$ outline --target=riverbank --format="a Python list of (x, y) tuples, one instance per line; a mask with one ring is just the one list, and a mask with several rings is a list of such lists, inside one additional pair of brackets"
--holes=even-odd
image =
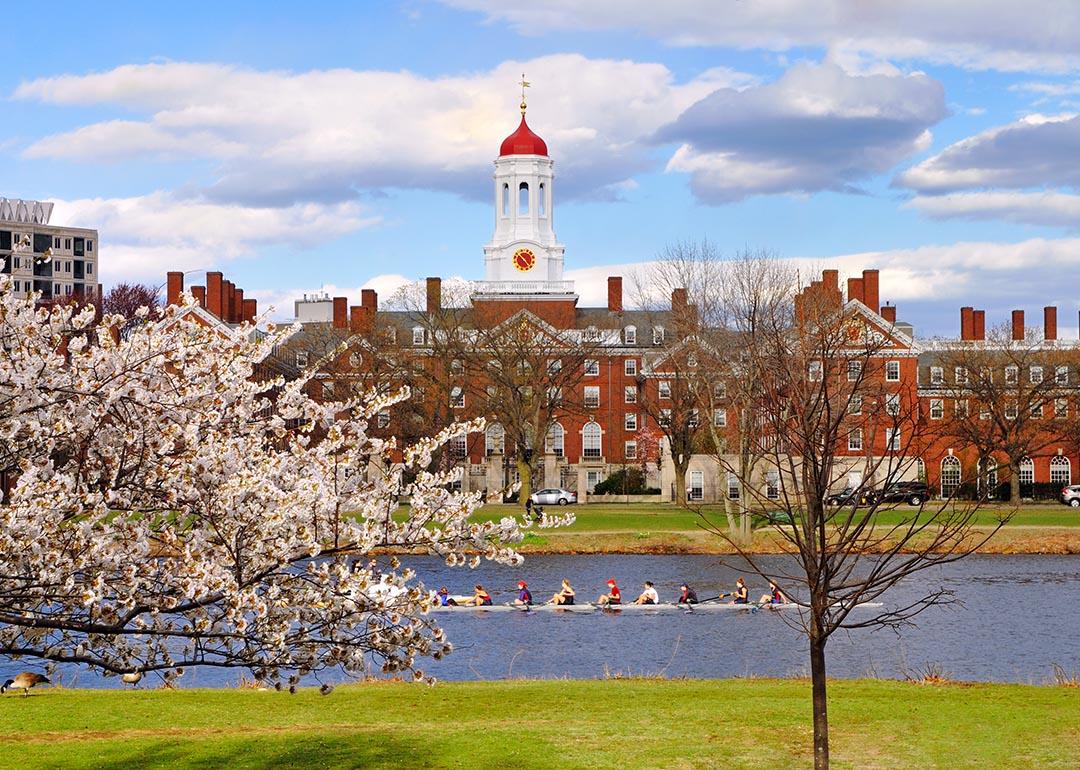
[[(28, 698), (6, 695), (0, 713), (0, 750), (21, 767), (206, 767), (522, 768), (771, 768), (810, 765), (810, 688), (806, 680), (641, 680), (515, 681), (441, 684), (434, 688), (392, 682), (341, 687), (325, 698), (311, 689), (290, 694), (250, 690), (107, 691), (43, 690)], [(1073, 767), (1080, 765), (1080, 689), (1073, 687), (984, 684), (931, 685), (879, 680), (836, 680), (829, 683), (833, 767), (952, 767), (956, 768)]]
[[(735, 550), (720, 537), (706, 530), (703, 525), (726, 526), (723, 510), (707, 507), (700, 512), (677, 508), (669, 504), (588, 504), (556, 510), (574, 512), (578, 520), (570, 527), (530, 531), (520, 549), (524, 554), (730, 554)], [(977, 551), (986, 554), (1080, 554), (1080, 510), (1054, 505), (1031, 505), (1014, 509), (1004, 506), (986, 506), (976, 514), (974, 537), (989, 535), (999, 518), (1011, 514), (1010, 521)], [(784, 553), (784, 541), (771, 527), (756, 529), (750, 551), (762, 554)], [(488, 505), (478, 512), (479, 519), (522, 514), (519, 507), (507, 505)], [(878, 514), (882, 526), (892, 525), (916, 514), (916, 509), (901, 507)]]

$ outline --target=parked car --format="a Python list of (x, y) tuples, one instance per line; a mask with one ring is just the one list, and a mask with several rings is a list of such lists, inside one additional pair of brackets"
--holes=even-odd
[(534, 505), (548, 505), (555, 504), (560, 505), (577, 504), (577, 493), (559, 488), (547, 488), (538, 491), (531, 494), (529, 498)]
[(1059, 500), (1064, 504), (1073, 507), (1080, 507), (1080, 485), (1071, 485), (1062, 488)]
[[(854, 487), (846, 487), (838, 493), (836, 493), (828, 496), (825, 501), (827, 506), (843, 506), (850, 505), (854, 502), (854, 498), (859, 489)], [(858, 501), (858, 505), (865, 505), (868, 499), (868, 495), (873, 491), (865, 489), (861, 489), (861, 496)]]
[(888, 485), (882, 490), (872, 492), (868, 494), (869, 501), (876, 504), (885, 503), (907, 502), (910, 506), (918, 506), (930, 499), (931, 495), (928, 485), (924, 482), (912, 481), (899, 481)]

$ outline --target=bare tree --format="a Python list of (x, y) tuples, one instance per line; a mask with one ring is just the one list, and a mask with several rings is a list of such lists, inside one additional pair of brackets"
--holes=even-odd
[[(820, 770), (829, 766), (829, 750), (825, 652), (828, 640), (837, 630), (901, 626), (926, 609), (953, 600), (947, 589), (933, 589), (906, 605), (881, 609), (873, 605), (889, 588), (919, 572), (967, 556), (994, 533), (978, 534), (972, 529), (977, 503), (959, 507), (946, 501), (934, 509), (922, 508), (914, 515), (885, 517), (872, 494), (868, 507), (858, 503), (874, 478), (886, 484), (912, 474), (924, 439), (914, 378), (900, 378), (898, 341), (875, 318), (841, 305), (839, 292), (816, 284), (795, 297), (794, 312), (770, 314), (760, 320), (752, 345), (746, 346), (747, 374), (761, 381), (759, 430), (773, 437), (761, 462), (776, 472), (781, 480), (780, 499), (767, 501), (784, 512), (773, 525), (790, 560), (761, 562), (721, 526), (709, 525), (713, 532), (729, 541), (755, 573), (775, 583), (802, 608), (796, 624), (809, 640), (812, 685), (815, 767)], [(832, 507), (825, 503), (835, 485), (854, 471), (862, 474), (857, 493), (846, 506)], [(748, 477), (739, 479), (745, 491), (763, 503), (763, 495)]]

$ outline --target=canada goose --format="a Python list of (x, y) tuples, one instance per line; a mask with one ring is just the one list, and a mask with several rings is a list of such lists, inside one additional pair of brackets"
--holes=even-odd
[(43, 675), (31, 672), (22, 672), (13, 679), (8, 679), (0, 688), (0, 694), (5, 693), (8, 688), (19, 689), (23, 689), (26, 697), (29, 693), (29, 689), (39, 684), (51, 683), (49, 679)]
[(126, 684), (137, 685), (143, 677), (143, 672), (129, 672), (123, 674), (121, 677), (122, 682)]

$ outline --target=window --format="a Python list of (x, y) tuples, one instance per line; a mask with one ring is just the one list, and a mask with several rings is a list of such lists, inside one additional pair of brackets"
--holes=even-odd
[(901, 434), (899, 428), (886, 428), (885, 433), (887, 451), (899, 451), (901, 447), (900, 446)]
[(561, 359), (553, 359), (548, 362), (547, 371), (548, 369), (548, 374), (553, 376), (558, 374), (562, 369), (562, 363)]
[(425, 342), (425, 330), (421, 327), (414, 327), (412, 331), (413, 345), (423, 345)]
[(861, 394), (851, 394), (848, 404), (848, 413), (852, 415), (862, 415), (862, 407), (863, 399)]
[(849, 360), (847, 364), (847, 380), (850, 382), (856, 382), (860, 379), (862, 372), (862, 361), (851, 361)]
[(699, 423), (699, 410), (695, 408), (690, 411), (687, 424), (689, 428), (694, 428), (698, 427)]
[(1030, 410), (1030, 416), (1035, 419), (1040, 419), (1043, 415), (1043, 405), (1041, 401), (1031, 405)]
[(321, 384), (321, 388), (322, 398), (326, 400), (330, 400), (334, 398), (334, 381), (323, 381)]
[(1057, 366), (1055, 372), (1055, 383), (1061, 385), (1069, 383), (1069, 370), (1067, 365)]
[(72, 239), (70, 238), (66, 238), (64, 242), (64, 248), (68, 250), (72, 249)]
[(822, 361), (811, 361), (808, 366), (808, 377), (809, 381), (814, 382), (820, 381), (822, 378)]
[(664, 341), (665, 334), (664, 327), (658, 326), (653, 328), (653, 345), (662, 345)]
[(595, 422), (589, 422), (584, 427), (582, 431), (583, 445), (583, 457), (588, 458), (597, 458), (601, 457), (602, 440), (602, 432), (600, 426)]
[(584, 406), (587, 408), (598, 408), (600, 404), (600, 390), (599, 386), (586, 386), (584, 389)]
[(722, 382), (715, 382), (713, 385), (713, 394), (714, 398), (721, 399), (726, 397), (726, 383)]
[(625, 359), (624, 364), (624, 374), (627, 376), (636, 376), (637, 372), (637, 359)]
[(1005, 385), (1014, 385), (1018, 384), (1018, 367), (1014, 365), (1005, 366)]
[(538, 202), (537, 207), (539, 216), (545, 218), (546, 214), (545, 185), (541, 182), (538, 187)]
[(55, 261), (54, 262), (54, 266), (53, 268), (55, 272), (60, 272), (61, 270), (61, 263), (59, 260)]
[[(1021, 486), (1030, 486), (1034, 484), (1034, 462), (1029, 458), (1025, 458), (1020, 462), (1019, 469), (1019, 482)], [(1028, 493), (1030, 497), (1030, 489)]]
[(637, 460), (637, 441), (626, 441), (624, 445), (624, 458), (628, 460)]
[(627, 431), (637, 431), (638, 427), (638, 417), (637, 413), (629, 412), (624, 414), (624, 429)]
[(61, 244), (61, 239), (58, 237), (54, 237), (53, 242), (53, 248), (55, 249), (59, 249)]
[(632, 385), (624, 386), (624, 402), (628, 404), (637, 403), (637, 387)]
[(942, 385), (944, 382), (943, 368), (935, 366), (930, 368), (930, 381), (932, 385)]
[(663, 427), (668, 427), (671, 423), (671, 409), (664, 408), (660, 410), (658, 421), (659, 425)]
[(886, 361), (885, 374), (885, 380), (891, 382), (898, 382), (900, 379), (900, 362), (896, 360)]
[(778, 471), (774, 470), (766, 471), (765, 478), (765, 484), (766, 498), (770, 500), (778, 500), (780, 497), (780, 476)]
[(466, 457), (467, 453), (467, 443), (465, 434), (460, 434), (450, 439), (449, 446), (451, 455), (455, 460), (460, 460)]
[(944, 403), (942, 399), (930, 399), (930, 418), (932, 419), (939, 420), (943, 418), (944, 414)]
[(627, 326), (624, 330), (624, 342), (628, 345), (636, 345), (636, 326)]
[(296, 362), (297, 367), (304, 367), (308, 366), (309, 359), (309, 355), (308, 351), (298, 351), (295, 356)]
[(862, 440), (862, 432), (861, 428), (855, 428), (850, 431), (848, 435), (848, 451), (861, 451), (863, 447)]
[(464, 366), (463, 362), (459, 359), (452, 359), (451, 364), (450, 371), (456, 373), (460, 373), (464, 371)]
[(959, 418), (966, 418), (969, 414), (969, 405), (967, 399), (961, 399), (954, 402), (954, 415)]
[(998, 484), (998, 477), (997, 468), (993, 459), (989, 458), (985, 464), (982, 459), (977, 462), (977, 480), (978, 490), (980, 495), (986, 495), (988, 499), (994, 498)]
[(1064, 398), (1057, 398), (1055, 401), (1055, 418), (1063, 419), (1068, 417), (1068, 401)]
[(452, 408), (464, 408), (465, 404), (465, 397), (463, 389), (461, 386), (453, 386), (450, 395), (450, 401)]
[(518, 214), (521, 215), (527, 215), (529, 212), (529, 188), (528, 183), (524, 182), (519, 183)]
[(1071, 463), (1069, 459), (1061, 455), (1058, 455), (1051, 458), (1050, 463), (1050, 480), (1052, 484), (1071, 485)]
[(503, 454), (505, 445), (505, 432), (500, 423), (494, 423), (486, 427), (485, 434), (485, 454), (489, 456), (495, 454)]
[(741, 489), (738, 478), (735, 474), (729, 472), (727, 476), (727, 495), (729, 500), (739, 500), (741, 496)]
[(659, 381), (658, 386), (658, 390), (659, 398), (664, 399), (671, 399), (671, 385), (670, 381)]
[(958, 366), (954, 368), (954, 376), (955, 384), (962, 385), (968, 385), (968, 375), (967, 368), (962, 366)]
[(1005, 418), (1009, 420), (1017, 419), (1018, 413), (1018, 407), (1015, 401), (1006, 402), (1004, 413)]
[(598, 360), (588, 359), (584, 363), (584, 372), (586, 376), (595, 376), (599, 375), (599, 364)]
[(1037, 384), (1043, 381), (1043, 366), (1031, 366), (1029, 369), (1029, 379), (1032, 384)]
[(597, 342), (601, 340), (602, 336), (599, 330), (594, 326), (589, 325), (583, 332), (583, 340), (587, 342)]
[(723, 428), (727, 426), (727, 418), (726, 409), (714, 409), (713, 420), (714, 427)]
[(959, 487), (961, 482), (961, 465), (959, 459), (951, 455), (942, 459), (941, 464), (941, 474), (940, 478), (941, 488), (941, 496), (944, 498), (950, 498), (956, 491)]
[(554, 423), (549, 430), (545, 440), (545, 451), (549, 454), (559, 457), (564, 456), (565, 431), (560, 423)]
[(89, 275), (93, 273), (94, 264), (90, 263), (85, 264), (85, 271), (87, 275)]
[(510, 199), (509, 184), (505, 182), (502, 187), (502, 216), (509, 216)]
[(690, 368), (696, 368), (698, 365), (698, 361), (696, 355), (690, 352), (687, 357), (687, 366)]
[(547, 400), (549, 404), (560, 404), (563, 399), (563, 392), (561, 387), (552, 386), (548, 388), (546, 392)]
[(900, 412), (900, 394), (887, 394), (885, 401), (885, 410), (887, 415), (892, 416), (897, 416)]
[(377, 427), (384, 429), (388, 427), (390, 423), (390, 414), (387, 410), (383, 410), (378, 413), (377, 418)]
[(94, 245), (93, 240), (87, 240), (86, 243), (86, 251), (93, 251), (93, 249)]
[(687, 491), (688, 499), (693, 500), (702, 500), (704, 496), (704, 473), (701, 471), (691, 471), (689, 487)]

